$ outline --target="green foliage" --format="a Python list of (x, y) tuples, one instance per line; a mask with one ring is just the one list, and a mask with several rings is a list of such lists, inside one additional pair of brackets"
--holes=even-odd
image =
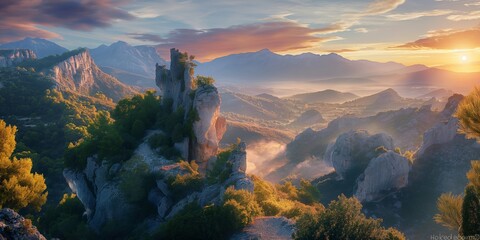
[(217, 154), (217, 158), (212, 168), (207, 172), (206, 177), (208, 183), (211, 184), (218, 183), (222, 183), (226, 180), (227, 180), (229, 176), (231, 173), (231, 164), (229, 164), (228, 160), (232, 152), (237, 146), (238, 145), (233, 144), (227, 148), (222, 150)]
[(305, 204), (313, 204), (314, 202), (318, 202), (320, 199), (320, 193), (318, 189), (314, 186), (311, 183), (311, 182), (304, 179), (301, 179), (300, 184), (300, 188), (298, 191), (298, 201), (299, 201)]
[[(188, 205), (165, 224), (161, 225), (157, 233), (154, 234), (153, 239), (213, 239), (228, 239), (231, 234), (245, 226), (257, 215), (261, 213), (258, 205), (254, 200), (254, 196), (246, 190), (233, 190), (233, 188), (226, 189), (224, 201), (221, 205), (210, 205), (202, 208), (198, 204), (194, 203)], [(188, 231), (185, 230), (185, 226), (188, 226)]]
[(28, 158), (18, 159), (15, 157), (11, 157), (15, 148), (16, 144), (15, 138), (16, 128), (15, 126), (7, 126), (3, 120), (0, 120), (0, 208), (11, 208), (18, 211), (20, 209), (28, 207), (39, 212), (43, 204), (45, 204), (47, 196), (45, 180), (41, 174), (31, 173), (32, 167), (32, 160)]
[(129, 170), (121, 172), (120, 177), (120, 189), (124, 194), (128, 202), (133, 203), (137, 203), (148, 204), (147, 200), (149, 191), (155, 184), (155, 180), (154, 176), (150, 173), (149, 166), (142, 161), (136, 159), (132, 159), (127, 162), (125, 167)]
[(342, 194), (338, 199), (331, 202), (324, 212), (313, 214), (306, 214), (299, 219), (296, 224), (297, 228), (295, 235), (295, 239), (307, 239), (311, 240), (322, 239), (405, 239), (404, 235), (394, 229), (386, 229), (381, 226), (381, 220), (368, 218), (361, 212), (362, 206), (360, 202), (355, 198), (347, 198)]
[(189, 172), (186, 174), (178, 174), (174, 177), (169, 178), (168, 181), (170, 189), (175, 199), (180, 199), (184, 197), (190, 193), (201, 190), (204, 184), (204, 180), (198, 171), (198, 165), (193, 160), (190, 164), (186, 161), (181, 160), (179, 164), (182, 169)]
[(214, 86), (212, 85), (216, 82), (215, 81), (212, 77), (208, 77), (199, 75), (196, 78), (195, 82), (195, 86), (199, 87), (206, 86)]
[(40, 70), (47, 69), (52, 67), (60, 62), (65, 60), (72, 56), (79, 54), (86, 51), (86, 48), (81, 48), (67, 52), (64, 53), (60, 55), (52, 55), (39, 59), (34, 59), (25, 61), (17, 65), (20, 67), (27, 68), (33, 68), (38, 71)]
[(77, 144), (71, 145), (65, 157), (65, 164), (67, 167), (81, 170), (85, 167), (87, 157), (97, 154), (100, 159), (107, 159), (110, 163), (121, 162), (128, 160), (144, 135), (146, 130), (152, 127), (156, 122), (158, 112), (162, 109), (160, 98), (156, 96), (154, 92), (149, 91), (142, 95), (137, 95), (131, 98), (121, 100), (112, 112), (111, 117), (109, 112), (100, 111), (95, 119), (86, 129), (87, 133), (83, 140)]
[(179, 159), (180, 154), (176, 148), (174, 147), (174, 143), (171, 137), (169, 137), (164, 134), (153, 134), (149, 139), (149, 144), (152, 149), (156, 150), (156, 152), (162, 156), (167, 157), (165, 158), (175, 160)]
[(462, 213), (461, 235), (465, 236), (474, 236), (480, 233), (480, 193), (476, 187), (472, 184), (469, 184), (465, 190), (465, 196), (463, 200)]
[(65, 194), (58, 205), (47, 208), (44, 213), (40, 218), (37, 226), (40, 232), (48, 238), (73, 239), (80, 239), (84, 240), (89, 239), (96, 239), (97, 237), (88, 227), (86, 223), (82, 218), (82, 215), (85, 210), (82, 204), (75, 194)]
[(435, 222), (444, 226), (452, 230), (458, 231), (462, 223), (462, 213), (463, 196), (456, 196), (451, 193), (443, 194), (438, 198), (437, 203), (437, 208), (440, 213), (436, 214), (434, 217)]

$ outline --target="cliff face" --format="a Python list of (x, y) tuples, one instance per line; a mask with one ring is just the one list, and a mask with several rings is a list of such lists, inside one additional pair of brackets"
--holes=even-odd
[(132, 87), (127, 86), (111, 76), (102, 72), (94, 62), (87, 50), (85, 50), (62, 61), (53, 66), (52, 68), (44, 70), (47, 74), (50, 74), (55, 81), (58, 87), (65, 90), (70, 90), (85, 95), (94, 95), (97, 93), (102, 93), (116, 101), (121, 99), (128, 95), (133, 95), (136, 91), (131, 88)]
[(13, 67), (22, 62), (26, 60), (35, 59), (37, 58), (35, 53), (31, 50), (27, 49), (14, 49), (12, 50), (0, 50), (0, 67)]
[(219, 143), (223, 136), (226, 130), (226, 121), (224, 117), (220, 116), (220, 111), (221, 99), (217, 89), (212, 85), (204, 85), (196, 86), (194, 75), (194, 68), (195, 64), (188, 58), (188, 55), (181, 53), (176, 49), (171, 49), (171, 60), (170, 71), (166, 67), (157, 65), (156, 70), (156, 84), (160, 88), (163, 99), (172, 99), (172, 109), (175, 111), (181, 108), (185, 111), (185, 120), (192, 114), (197, 114), (199, 119), (193, 122), (194, 138), (186, 138), (180, 143), (176, 144), (177, 149), (181, 152), (184, 159), (195, 160), (199, 164), (201, 173), (205, 173), (208, 163), (217, 152)]

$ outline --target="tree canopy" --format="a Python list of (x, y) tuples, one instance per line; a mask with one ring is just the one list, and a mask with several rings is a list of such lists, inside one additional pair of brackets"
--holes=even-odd
[(16, 157), (10, 158), (15, 149), (16, 143), (15, 138), (15, 134), (17, 130), (15, 126), (7, 126), (3, 120), (0, 120), (0, 208), (8, 207), (17, 210), (30, 207), (38, 212), (46, 201), (47, 196), (45, 180), (41, 174), (31, 173), (32, 165), (31, 159), (27, 158), (16, 159)]

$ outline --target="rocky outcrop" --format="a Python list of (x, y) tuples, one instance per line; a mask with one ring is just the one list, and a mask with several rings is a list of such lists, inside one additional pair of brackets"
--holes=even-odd
[(32, 223), (30, 220), (26, 219), (11, 209), (5, 208), (0, 210), (0, 239), (4, 240), (47, 240), (41, 233), (39, 233), (36, 227), (32, 225)]
[(361, 171), (367, 166), (371, 159), (375, 157), (379, 154), (376, 148), (383, 147), (390, 151), (394, 149), (393, 141), (391, 137), (385, 134), (379, 134), (371, 135), (366, 131), (350, 131), (339, 136), (336, 141), (327, 151), (324, 157), (325, 161), (331, 162), (340, 179), (345, 178), (349, 171), (353, 169)]
[(384, 196), (387, 192), (395, 191), (404, 187), (408, 184), (408, 176), (410, 169), (410, 163), (406, 158), (392, 151), (388, 151), (370, 161), (364, 172), (358, 179), (355, 195), (361, 202), (368, 202), (377, 200)]
[(195, 160), (200, 167), (199, 169), (202, 174), (205, 174), (208, 162), (217, 152), (219, 143), (223, 136), (226, 130), (226, 120), (220, 114), (221, 99), (217, 89), (212, 85), (203, 85), (197, 86), (196, 79), (193, 77), (195, 64), (189, 56), (185, 53), (181, 53), (176, 49), (171, 49), (171, 60), (170, 69), (157, 64), (156, 69), (156, 84), (160, 88), (163, 99), (172, 99), (172, 107), (174, 111), (181, 108), (185, 111), (185, 121), (193, 115), (197, 115), (192, 127), (193, 129), (194, 137), (186, 138), (181, 142), (175, 144), (176, 148), (181, 152), (184, 159)]
[(463, 95), (456, 94), (450, 97), (444, 109), (441, 113), (442, 121), (439, 122), (430, 129), (426, 131), (423, 135), (423, 142), (420, 148), (416, 153), (416, 156), (420, 156), (424, 154), (427, 149), (433, 145), (446, 143), (454, 139), (454, 137), (458, 134), (459, 124), (458, 119), (453, 116), (459, 103), (463, 99)]
[[(169, 220), (190, 203), (195, 202), (202, 206), (221, 203), (225, 190), (232, 185), (237, 189), (245, 189), (253, 193), (253, 182), (246, 174), (246, 143), (240, 143), (232, 152), (222, 172), (231, 171), (227, 179), (218, 179), (213, 183), (209, 181), (202, 181), (200, 189), (190, 189), (180, 193), (168, 184), (180, 175), (199, 174), (183, 165), (159, 155), (149, 144), (149, 138), (155, 134), (166, 134), (159, 130), (150, 130), (135, 150), (132, 157), (124, 162), (111, 164), (95, 155), (87, 159), (86, 167), (79, 171), (68, 169), (64, 170), (64, 175), (72, 191), (76, 193), (86, 210), (87, 221), (90, 227), (98, 232), (106, 223), (125, 224), (131, 224), (131, 218), (139, 208), (144, 210), (145, 206), (138, 206), (138, 200), (132, 200), (128, 190), (133, 186), (125, 187), (125, 183), (133, 177), (147, 176), (143, 181), (149, 181), (149, 189), (140, 190), (147, 196), (140, 195), (143, 204), (148, 202), (156, 207), (156, 214), (145, 221), (162, 222)], [(184, 158), (190, 162), (194, 160), (198, 163), (200, 175), (204, 177), (207, 170), (207, 166), (215, 163), (219, 143), (226, 129), (226, 120), (219, 115), (219, 109), (221, 100), (217, 90), (213, 85), (203, 84), (197, 87), (193, 77), (193, 64), (187, 56), (179, 53), (178, 50), (172, 49), (171, 71), (157, 65), (157, 83), (162, 91), (163, 99), (172, 99), (172, 109), (177, 112), (184, 110), (184, 124), (191, 124), (192, 131), (192, 135), (176, 143), (175, 147), (180, 150)], [(73, 57), (71, 64), (88, 59), (89, 55), (81, 55), (77, 58)], [(73, 71), (68, 62), (61, 66)], [(88, 82), (88, 79), (79, 78), (79, 82)]]
[(89, 95), (93, 96), (97, 93), (102, 93), (116, 101), (117, 101), (129, 95), (136, 93), (136, 91), (130, 87), (122, 83), (113, 77), (101, 71), (94, 62), (89, 53), (85, 48), (84, 50), (74, 50), (77, 52), (71, 52), (73, 54), (50, 68), (44, 69), (42, 71), (51, 76), (56, 83), (57, 87), (62, 89), (76, 92), (85, 95)]
[(0, 67), (13, 67), (22, 62), (26, 60), (36, 59), (37, 58), (35, 53), (31, 50), (27, 49), (10, 49), (8, 50), (0, 50)]

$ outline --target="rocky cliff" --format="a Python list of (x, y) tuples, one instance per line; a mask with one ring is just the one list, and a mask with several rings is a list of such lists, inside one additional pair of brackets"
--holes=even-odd
[[(76, 193), (85, 208), (85, 214), (89, 224), (92, 229), (99, 231), (107, 224), (129, 224), (133, 216), (137, 216), (138, 212), (152, 206), (157, 210), (144, 218), (135, 220), (154, 227), (172, 218), (186, 206), (191, 203), (195, 202), (202, 206), (220, 203), (225, 190), (231, 185), (236, 189), (245, 189), (253, 193), (253, 182), (246, 174), (246, 143), (239, 143), (232, 149), (226, 162), (217, 162), (218, 143), (226, 129), (225, 119), (219, 116), (220, 97), (215, 87), (211, 84), (196, 86), (193, 76), (193, 65), (189, 60), (182, 63), (178, 50), (172, 49), (172, 70), (167, 70), (163, 67), (157, 65), (157, 82), (161, 88), (165, 105), (171, 98), (172, 106), (177, 113), (181, 108), (185, 110), (185, 120), (191, 121), (192, 135), (175, 145), (192, 165), (185, 167), (186, 162), (181, 163), (161, 156), (149, 145), (149, 139), (156, 134), (166, 134), (157, 129), (150, 130), (128, 161), (113, 164), (101, 159), (96, 155), (89, 157), (85, 168), (81, 170), (65, 169), (63, 174), (71, 190)], [(197, 188), (188, 190), (186, 194), (180, 194), (172, 184), (177, 178), (184, 179), (197, 179)], [(214, 181), (207, 181), (205, 177), (208, 167), (215, 167), (225, 178), (218, 178)], [(145, 193), (145, 199), (132, 201), (132, 194), (127, 191), (133, 189)], [(198, 170), (192, 169), (193, 159), (200, 164)], [(145, 188), (144, 181), (149, 181), (148, 188)], [(136, 181), (143, 176), (144, 180)], [(126, 183), (129, 187), (126, 191)]]
[(322, 177), (316, 180), (320, 191), (325, 193), (324, 200), (327, 202), (335, 198), (340, 194), (344, 194), (348, 196), (355, 195), (361, 202), (370, 202), (380, 200), (386, 196), (403, 188), (408, 184), (408, 177), (411, 167), (410, 161), (399, 153), (393, 151), (394, 147), (392, 138), (385, 134), (379, 134), (371, 135), (365, 131), (351, 131), (340, 135), (335, 143), (329, 146), (324, 158), (327, 161), (331, 162), (334, 168), (335, 172)]
[(22, 62), (26, 60), (35, 59), (37, 58), (35, 53), (31, 50), (27, 49), (12, 49), (10, 50), (0, 50), (0, 67), (13, 67)]
[(42, 234), (38, 232), (37, 227), (33, 226), (31, 221), (23, 217), (11, 209), (6, 208), (0, 210), (0, 239), (4, 240), (47, 240)]
[(194, 71), (195, 63), (190, 59), (186, 53), (181, 53), (176, 49), (171, 49), (171, 60), (170, 69), (157, 64), (156, 73), (156, 84), (160, 88), (163, 99), (171, 99), (174, 112), (181, 107), (185, 112), (185, 120), (194, 115), (198, 118), (193, 123), (193, 130), (194, 136), (185, 138), (182, 142), (176, 145), (177, 149), (181, 151), (183, 159), (194, 160), (199, 164), (201, 173), (205, 173), (208, 163), (217, 152), (219, 143), (223, 136), (226, 130), (226, 121), (224, 117), (220, 116), (220, 111), (221, 99), (219, 94), (217, 88), (210, 84), (204, 84), (198, 85), (194, 76)]
[(385, 196), (385, 192), (389, 192), (398, 190), (404, 187), (408, 184), (408, 176), (410, 169), (410, 164), (408, 159), (392, 151), (389, 151), (371, 160), (364, 172), (358, 179), (356, 191), (354, 195), (362, 202), (367, 202), (380, 199)]
[(113, 77), (101, 71), (90, 56), (89, 52), (85, 49), (77, 52), (73, 55), (69, 56), (51, 67), (43, 70), (47, 74), (51, 75), (56, 83), (58, 88), (73, 91), (85, 95), (94, 95), (97, 93), (102, 93), (116, 101), (120, 100), (126, 96), (134, 94), (136, 91), (130, 87), (120, 82)]

